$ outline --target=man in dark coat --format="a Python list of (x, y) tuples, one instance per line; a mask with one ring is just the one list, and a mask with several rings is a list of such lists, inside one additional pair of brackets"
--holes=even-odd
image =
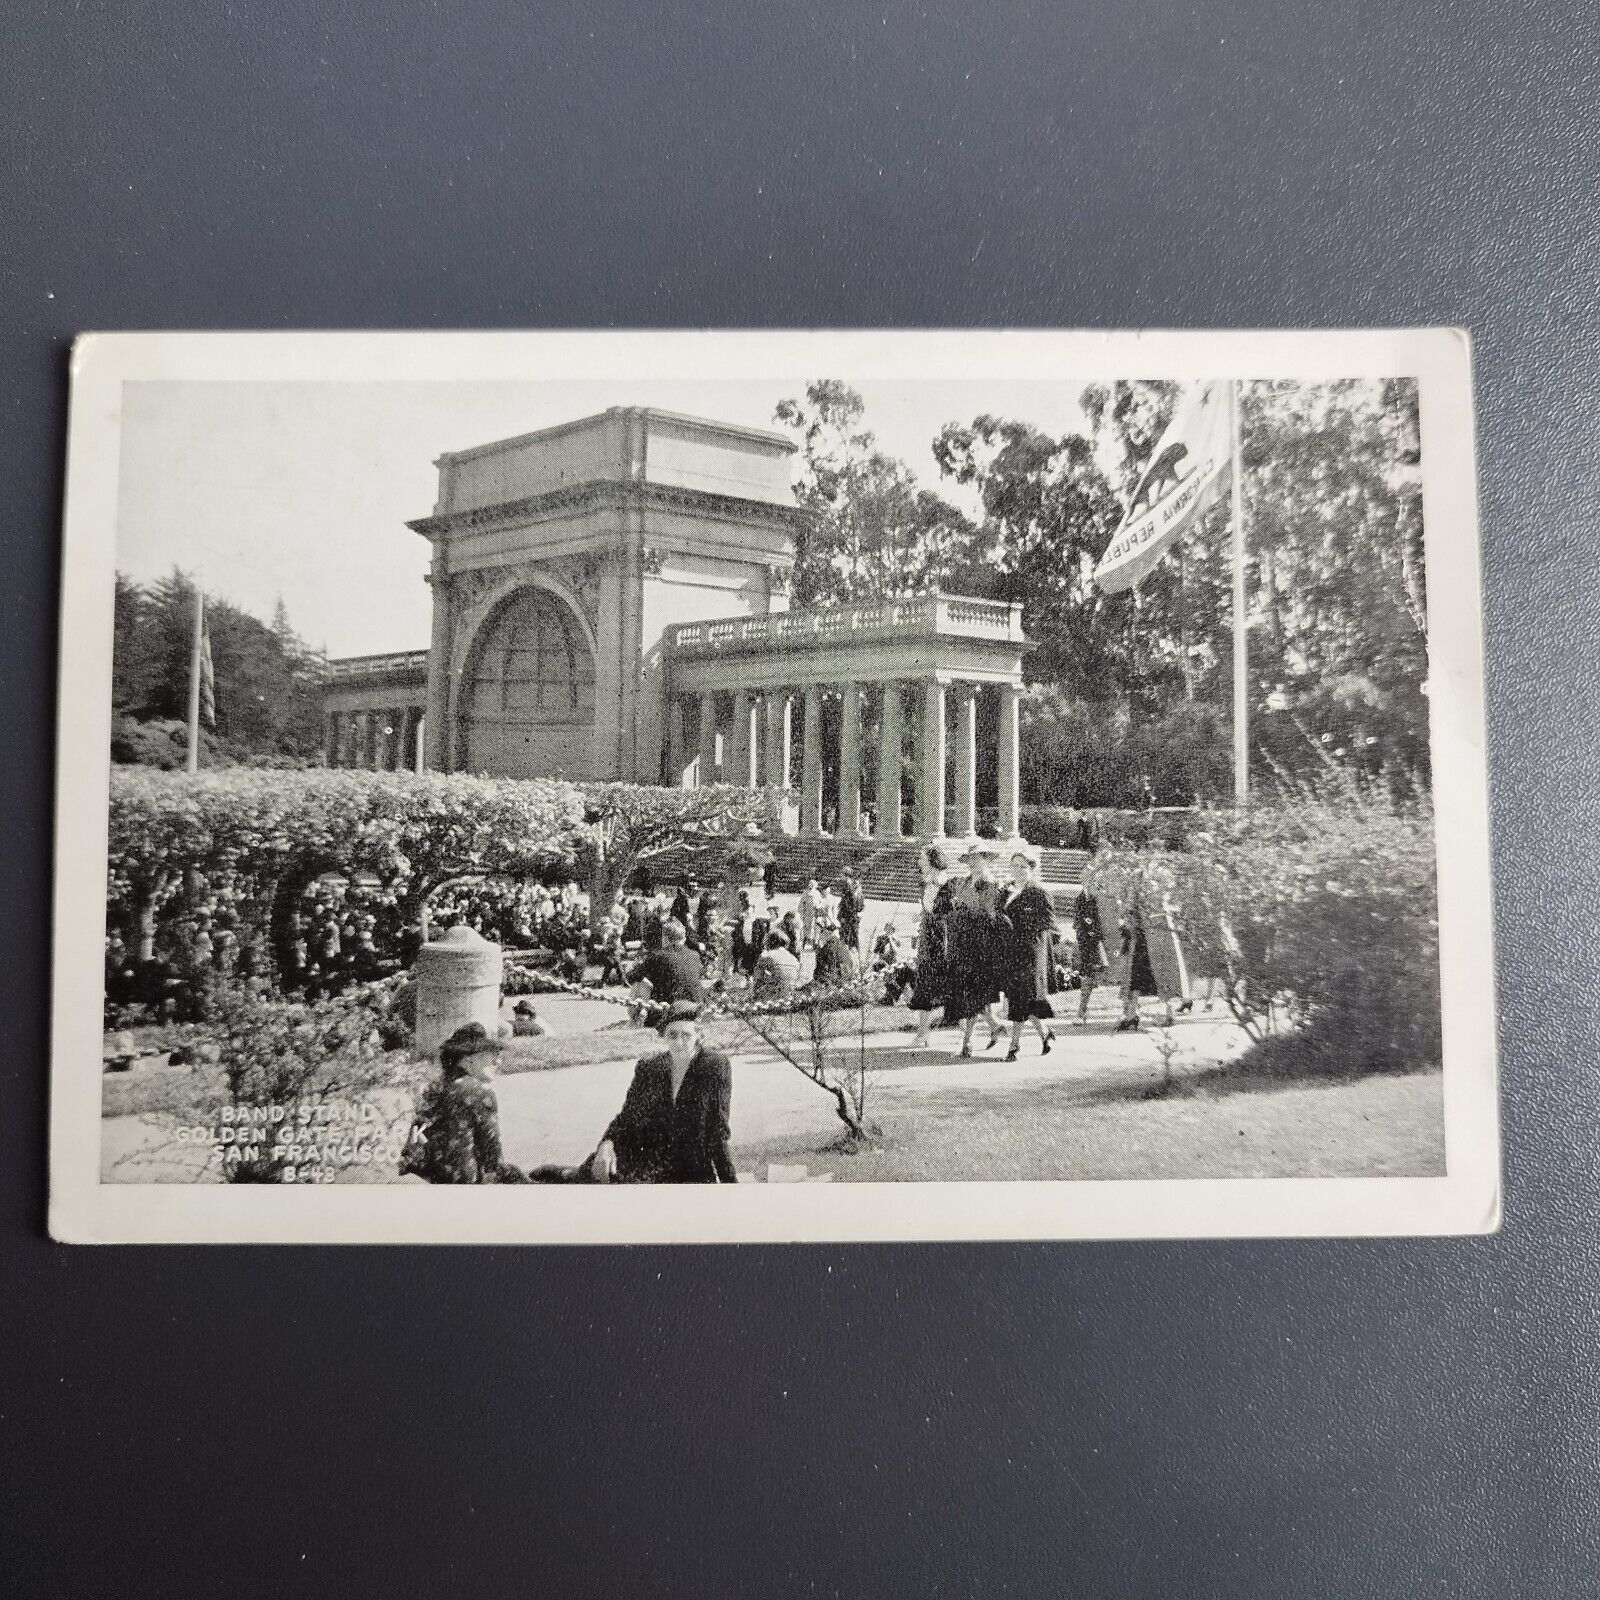
[(666, 1051), (640, 1060), (622, 1106), (581, 1173), (590, 1182), (713, 1183), (738, 1181), (730, 1151), (731, 1065), (727, 1056), (700, 1043), (699, 1023), (692, 1014), (672, 1015), (663, 1029)]
[(698, 894), (698, 886), (692, 878), (679, 888), (671, 904), (669, 916), (682, 923), (686, 930), (693, 931), (695, 924), (692, 897)]
[(631, 980), (639, 997), (657, 1008), (670, 1008), (675, 1005), (686, 1004), (698, 1007), (703, 998), (704, 967), (699, 954), (687, 948), (686, 930), (681, 922), (671, 918), (665, 925), (662, 948), (649, 954), (631, 974)]
[(860, 919), (865, 907), (865, 896), (861, 885), (854, 873), (846, 873), (838, 887), (839, 907), (838, 911), (839, 937), (844, 944), (859, 953), (860, 937)]

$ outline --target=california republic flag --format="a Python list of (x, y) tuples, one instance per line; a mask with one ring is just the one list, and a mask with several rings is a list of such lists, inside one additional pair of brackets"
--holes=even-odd
[(1126, 514), (1094, 573), (1095, 582), (1105, 592), (1120, 592), (1135, 585), (1151, 572), (1166, 552), (1228, 485), (1231, 461), (1230, 393), (1226, 382), (1201, 384), (1182, 399), (1137, 485)]

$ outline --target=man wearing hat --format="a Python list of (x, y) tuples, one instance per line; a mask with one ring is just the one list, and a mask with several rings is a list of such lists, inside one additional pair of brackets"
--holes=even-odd
[(400, 1162), (400, 1171), (438, 1185), (525, 1182), (523, 1173), (502, 1158), (497, 1099), (491, 1087), (501, 1045), (476, 1021), (456, 1029), (439, 1049), (441, 1075), (422, 1092)]
[(549, 1031), (548, 1027), (538, 1015), (536, 1007), (531, 999), (524, 997), (516, 1002), (512, 1009), (512, 1029), (514, 1037), (542, 1037), (547, 1035)]

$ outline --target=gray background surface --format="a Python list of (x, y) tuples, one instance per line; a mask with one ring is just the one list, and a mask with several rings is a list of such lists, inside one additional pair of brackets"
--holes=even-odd
[[(7, 1586), (18, 1595), (340, 1594), (1282, 1596), (1592, 1594), (1596, 1546), (1596, 1068), (1597, 605), (1596, 26), (1584, 3), (1198, 3), (742, 6), (718, 4), (29, 4), (5, 10), (0, 610), (4, 920), (1, 1403)], [(66, 1250), (43, 1239), (47, 943), (56, 582), (68, 340), (84, 328), (819, 325), (1337, 325), (1465, 323), (1477, 340), (1506, 1171), (1506, 1228), (1488, 1241), (682, 1251)]]

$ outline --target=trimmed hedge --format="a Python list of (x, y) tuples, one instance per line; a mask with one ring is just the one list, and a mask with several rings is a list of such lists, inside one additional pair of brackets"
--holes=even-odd
[(595, 817), (603, 812), (611, 835), (607, 877), (692, 832), (714, 832), (731, 817), (770, 822), (779, 798), (769, 793), (718, 786), (684, 790), (635, 785), (320, 769), (302, 771), (231, 769), (194, 775), (114, 767), (111, 781), (108, 839), (108, 926), (120, 930), (129, 951), (142, 960), (151, 954), (162, 925), (176, 923), (207, 893), (223, 892), (237, 922), (239, 946), (276, 957), (288, 909), (314, 878), (329, 870), (369, 873), (394, 895), (409, 920), (432, 889), (451, 876), (478, 873), (522, 879), (560, 872), (587, 878), (595, 866)]
[(1019, 811), (1019, 830), (1024, 840), (1041, 848), (1078, 848), (1081, 823), (1088, 823), (1090, 849), (1105, 845), (1136, 847), (1159, 843), (1170, 849), (1182, 848), (1191, 834), (1205, 823), (1206, 813), (1191, 808), (1163, 808), (1152, 810), (1127, 810), (1107, 808), (1076, 808), (1041, 805), (1024, 805)]

